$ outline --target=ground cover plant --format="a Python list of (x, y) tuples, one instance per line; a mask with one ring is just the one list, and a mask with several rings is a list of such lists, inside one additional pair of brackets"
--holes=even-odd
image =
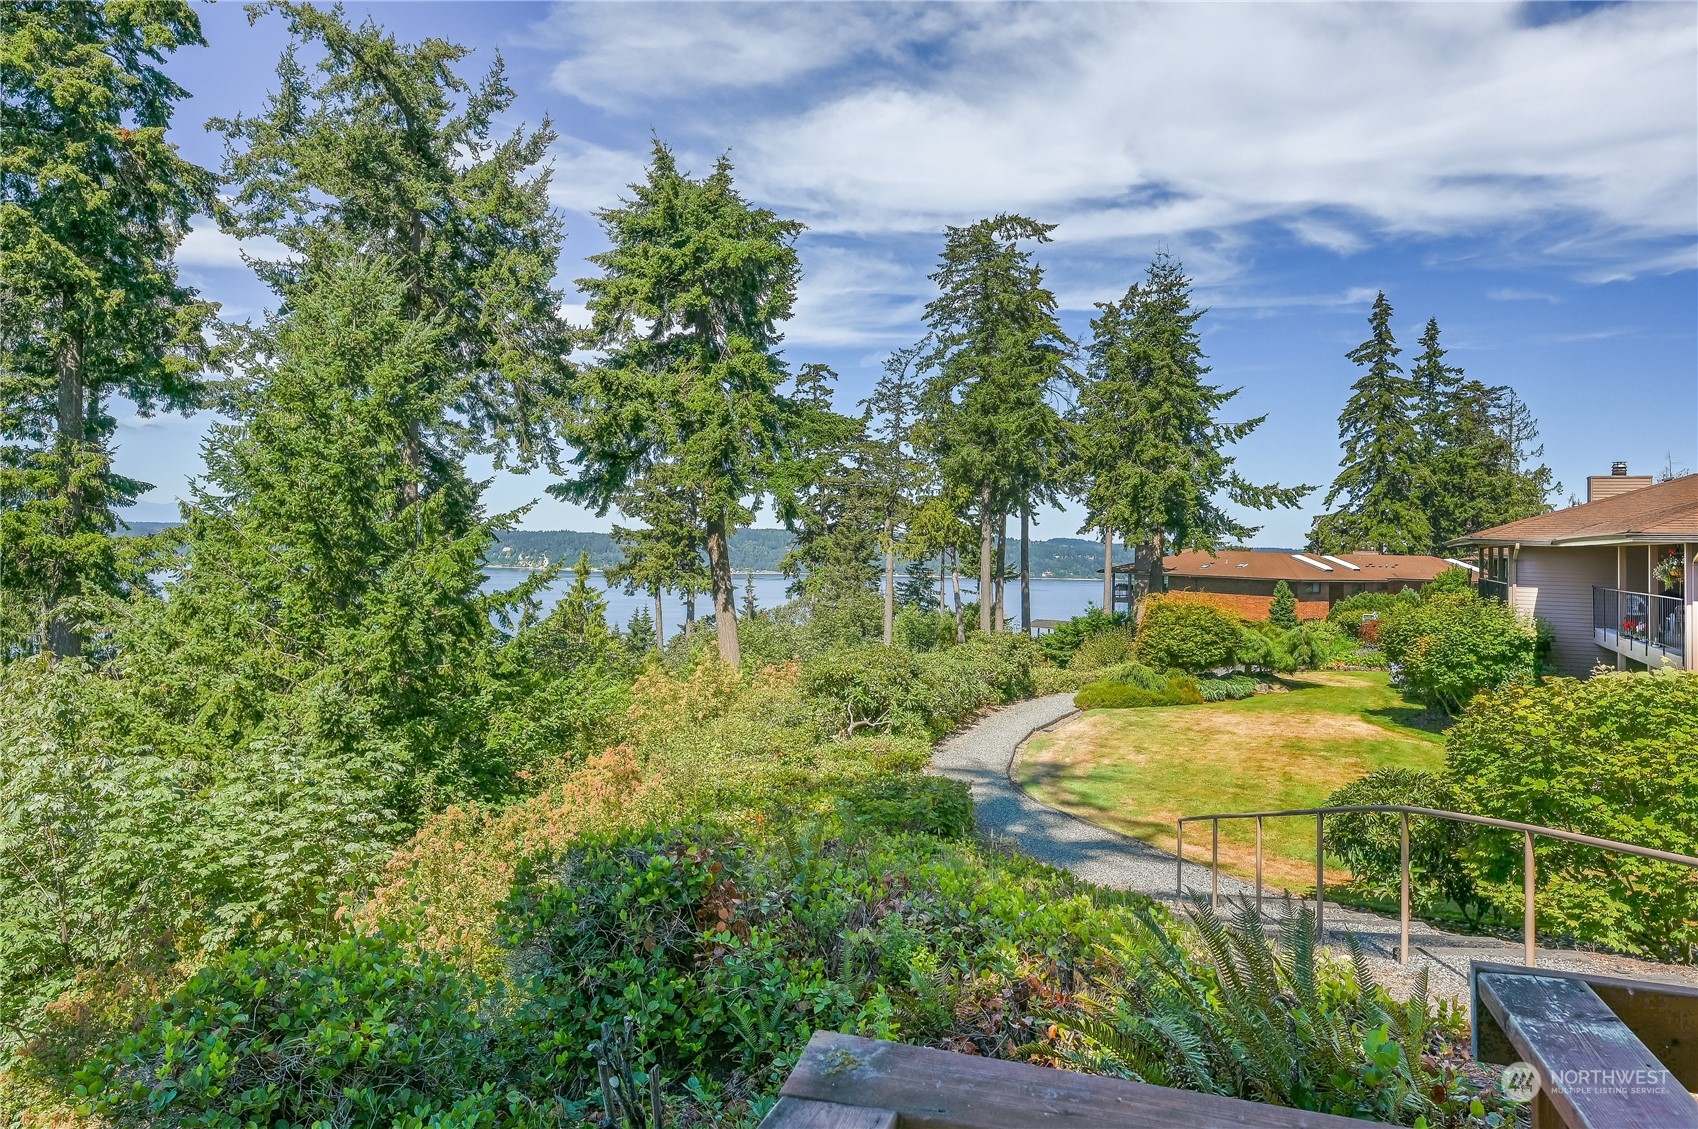
[[(1045, 802), (1166, 849), (1172, 849), (1177, 815), (1216, 811), (1317, 807), (1336, 789), (1377, 768), (1441, 769), (1443, 762), (1442, 738), (1421, 725), (1423, 711), (1394, 692), (1382, 671), (1310, 672), (1285, 679), (1286, 692), (1258, 694), (1246, 699), (1153, 709), (1093, 709), (1075, 721), (1030, 739), (1015, 766), (1017, 780)], [(1264, 829), (1267, 875), (1294, 890), (1313, 885), (1313, 821), (1269, 820)], [(1222, 826), (1222, 865), (1241, 875), (1253, 874), (1254, 826), (1230, 821)]]

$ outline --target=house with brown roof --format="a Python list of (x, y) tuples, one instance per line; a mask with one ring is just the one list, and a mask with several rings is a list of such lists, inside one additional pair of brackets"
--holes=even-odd
[(1555, 634), (1551, 663), (1557, 672), (1582, 677), (1602, 661), (1621, 668), (1660, 667), (1695, 669), (1694, 604), (1698, 586), (1687, 581), (1698, 552), (1698, 474), (1654, 484), (1650, 476), (1628, 476), (1626, 463), (1617, 462), (1609, 474), (1588, 478), (1588, 502), (1480, 531), (1455, 543), (1473, 548), (1481, 593), (1504, 600), (1522, 614), (1547, 621)]
[[(1362, 552), (1332, 555), (1271, 550), (1225, 550), (1212, 553), (1196, 550), (1162, 558), (1165, 592), (1207, 594), (1209, 603), (1237, 612), (1246, 619), (1266, 619), (1277, 583), (1283, 579), (1296, 597), (1299, 620), (1323, 619), (1335, 602), (1360, 592), (1400, 592), (1406, 587), (1418, 590), (1440, 573), (1464, 562), (1430, 556), (1396, 555)], [(1116, 602), (1129, 597), (1130, 584), (1116, 582)], [(1115, 571), (1129, 580), (1133, 564), (1117, 565)]]

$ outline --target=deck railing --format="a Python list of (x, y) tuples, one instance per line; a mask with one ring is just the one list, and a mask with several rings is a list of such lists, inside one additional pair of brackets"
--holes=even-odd
[(1524, 840), (1523, 871), (1524, 915), (1524, 965), (1536, 966), (1535, 837), (1543, 837), (1698, 869), (1698, 858), (1568, 831), (1478, 815), (1405, 805), (1357, 805), (1242, 813), (1221, 813), (1181, 817), (1176, 826), (1176, 893), (1183, 895), (1184, 824), (1209, 820), (1212, 833), (1211, 876), (1211, 903), (1219, 907), (1219, 832), (1221, 820), (1254, 819), (1256, 826), (1255, 874), (1256, 908), (1261, 913), (1263, 894), (1263, 821), (1270, 818), (1315, 817), (1316, 824), (1316, 935), (1323, 938), (1325, 874), (1324, 822), (1327, 815), (1358, 813), (1400, 813), (1400, 927), (1399, 964), (1408, 962), (1411, 912), (1409, 817), (1422, 816), (1520, 832)]
[(1679, 598), (1593, 586), (1594, 629), (1597, 642), (1626, 654), (1642, 656), (1646, 660), (1665, 655), (1678, 658), (1685, 657), (1685, 604)]

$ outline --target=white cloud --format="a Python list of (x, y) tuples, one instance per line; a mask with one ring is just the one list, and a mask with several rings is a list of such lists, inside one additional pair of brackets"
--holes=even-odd
[(261, 259), (283, 259), (289, 257), (290, 251), (271, 237), (259, 237), (242, 241), (219, 230), (214, 221), (207, 217), (198, 217), (178, 248), (175, 258), (180, 265), (203, 268), (245, 268), (242, 252)]
[(1544, 291), (1507, 287), (1499, 287), (1487, 291), (1486, 298), (1496, 301), (1541, 301), (1557, 305), (1561, 301), (1558, 296)]
[(650, 107), (712, 147), (733, 147), (743, 181), (755, 195), (807, 220), (815, 231), (860, 235), (921, 232), (1007, 208), (1062, 222), (1061, 241), (1147, 240), (1272, 220), (1308, 242), (1346, 254), (1390, 234), (1449, 236), (1535, 228), (1561, 216), (1586, 233), (1545, 251), (1546, 259), (1609, 275), (1680, 268), (1692, 259), (1690, 248), (1698, 202), (1698, 72), (1692, 6), (1631, 4), (1533, 28), (1514, 5), (1405, 5), (901, 6), (765, 5), (595, 5), (557, 10), (549, 25), (574, 51), (554, 74), (559, 86), (601, 106)]
[(642, 180), (648, 157), (648, 152), (613, 149), (568, 137), (555, 143), (550, 152), (553, 174), (549, 189), (550, 200), (555, 206), (586, 214), (614, 205), (626, 194), (629, 185)]

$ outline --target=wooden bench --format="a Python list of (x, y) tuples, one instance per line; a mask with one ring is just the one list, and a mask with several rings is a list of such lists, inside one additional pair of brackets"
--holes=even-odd
[(1063, 1125), (1071, 1129), (1361, 1129), (1361, 1121), (1223, 1097), (828, 1032), (816, 1032), (782, 1089), (780, 1101), (762, 1123), (762, 1129), (1031, 1129)]
[[(1524, 1062), (1536, 1068), (1540, 1085), (1532, 1103), (1532, 1129), (1698, 1129), (1698, 1105), (1681, 1081), (1601, 998), (1585, 978), (1503, 966), (1477, 967), (1472, 971), (1476, 1059), (1483, 1062)], [(1674, 1036), (1680, 1043), (1696, 1034), (1689, 1028)]]

